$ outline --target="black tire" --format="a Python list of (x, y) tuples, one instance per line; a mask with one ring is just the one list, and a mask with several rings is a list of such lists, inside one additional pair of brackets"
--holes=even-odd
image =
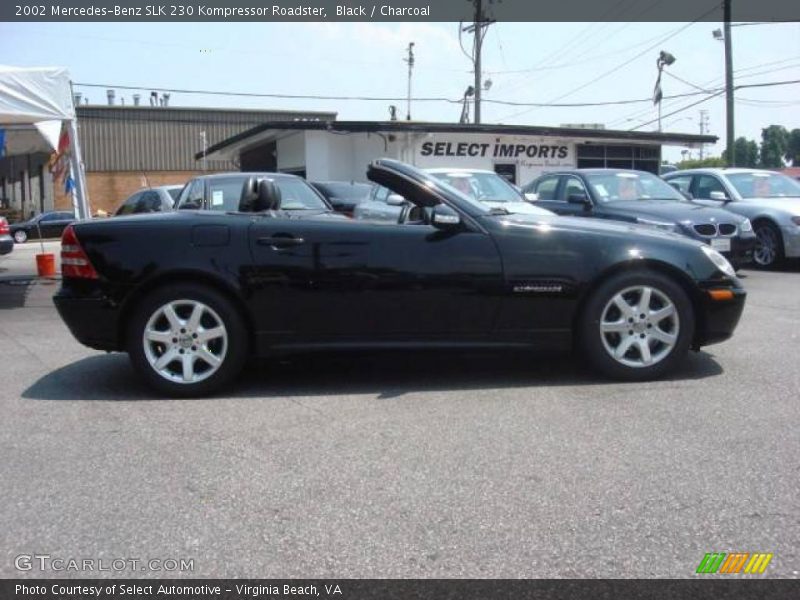
[(15, 243), (21, 244), (26, 242), (28, 238), (27, 232), (21, 229), (14, 232), (13, 236)]
[[(658, 378), (676, 367), (687, 355), (694, 334), (695, 320), (693, 305), (681, 285), (672, 278), (659, 272), (644, 269), (616, 274), (602, 283), (589, 297), (580, 316), (577, 333), (578, 345), (591, 366), (598, 372), (613, 379), (628, 381), (640, 381)], [(642, 342), (655, 351), (652, 358), (663, 352), (663, 356), (651, 365), (629, 366), (612, 357), (609, 347), (618, 340), (623, 341), (623, 336), (631, 336), (636, 344), (620, 360), (634, 361), (636, 353), (643, 360), (636, 337), (642, 334), (632, 327), (641, 327), (643, 332), (654, 332), (652, 323), (646, 319), (635, 325), (624, 325), (626, 331), (619, 333), (601, 333), (601, 320), (613, 301), (619, 293), (643, 285), (654, 290), (653, 297), (657, 298), (650, 306), (658, 307), (661, 298), (656, 291), (669, 300), (677, 312), (677, 321), (672, 321), (668, 318), (655, 327), (674, 325), (678, 330), (671, 348), (659, 341), (651, 341), (649, 337)], [(628, 320), (620, 314), (620, 322)], [(639, 315), (631, 315), (638, 320)]]
[[(218, 390), (240, 373), (247, 357), (248, 349), (247, 329), (243, 317), (231, 301), (222, 294), (210, 287), (188, 283), (179, 283), (158, 288), (146, 296), (135, 309), (126, 332), (126, 348), (133, 366), (147, 384), (159, 392), (172, 397), (196, 397), (208, 395)], [(204, 313), (204, 317), (220, 321), (227, 338), (220, 346), (225, 348), (218, 366), (214, 367), (200, 360), (200, 368), (206, 366), (206, 373), (198, 374), (205, 379), (199, 381), (179, 382), (168, 379), (157, 371), (148, 358), (148, 351), (153, 357), (162, 347), (161, 355), (165, 354), (168, 348), (154, 343), (147, 347), (144, 340), (145, 329), (164, 306), (174, 301), (178, 310), (191, 309), (193, 301), (211, 309)], [(172, 345), (180, 354), (171, 365), (175, 372), (182, 365), (184, 351), (209, 349), (216, 341), (210, 341), (206, 345), (189, 340), (191, 332)], [(191, 347), (181, 346), (187, 340)], [(197, 359), (192, 363), (197, 367)], [(168, 341), (176, 342), (177, 338)]]
[[(753, 252), (753, 262), (754, 266), (764, 269), (769, 269), (777, 266), (783, 261), (784, 257), (783, 239), (779, 228), (773, 223), (768, 220), (757, 221), (754, 225), (754, 232), (757, 238), (756, 245)], [(768, 242), (773, 248), (772, 253), (765, 252), (763, 246)]]

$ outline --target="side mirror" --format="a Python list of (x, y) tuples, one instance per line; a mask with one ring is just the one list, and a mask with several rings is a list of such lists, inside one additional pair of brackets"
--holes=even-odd
[(585, 192), (571, 192), (567, 198), (567, 202), (571, 204), (578, 204), (583, 205), (586, 209), (591, 208), (591, 202)]
[(534, 202), (538, 201), (538, 194), (533, 192), (525, 192), (524, 195), (525, 199), (530, 202)]
[(407, 202), (405, 198), (399, 194), (392, 193), (387, 196), (386, 203), (391, 206), (404, 206)]
[(711, 191), (709, 194), (709, 199), (717, 201), (728, 201), (729, 199), (725, 192), (719, 191)]
[(448, 206), (443, 204), (440, 204), (435, 206), (432, 212), (431, 222), (434, 227), (441, 230), (450, 231), (458, 229), (461, 227), (461, 220), (460, 216), (455, 210)]

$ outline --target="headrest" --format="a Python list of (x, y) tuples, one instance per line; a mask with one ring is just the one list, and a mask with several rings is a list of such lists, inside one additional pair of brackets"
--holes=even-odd
[(276, 210), (280, 208), (281, 198), (280, 190), (274, 181), (266, 179), (260, 179), (256, 177), (249, 177), (243, 184), (240, 200), (239, 209), (240, 212), (261, 212), (271, 210)]

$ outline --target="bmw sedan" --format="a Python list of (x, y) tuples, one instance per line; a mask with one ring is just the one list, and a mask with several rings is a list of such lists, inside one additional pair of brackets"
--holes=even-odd
[(752, 222), (757, 238), (754, 253), (754, 262), (760, 267), (770, 267), (779, 263), (785, 258), (800, 257), (800, 182), (780, 173), (764, 170), (731, 168), (727, 169), (698, 169), (679, 171), (666, 175), (665, 180), (691, 195), (696, 202), (710, 207), (719, 207), (747, 218)]
[(732, 335), (744, 307), (746, 293), (728, 261), (712, 247), (672, 233), (615, 222), (544, 215), (511, 214), (484, 206), (420, 169), (387, 158), (370, 164), (368, 178), (413, 203), (408, 218), (396, 223), (332, 218), (321, 212), (300, 217), (282, 208), (285, 194), (274, 178), (264, 174), (233, 211), (185, 210), (78, 223), (67, 228), (62, 239), (62, 285), (53, 299), (61, 316), (79, 342), (99, 350), (127, 352), (140, 377), (161, 393), (177, 396), (206, 395), (235, 379), (249, 356), (325, 350), (512, 348), (581, 351), (589, 365), (605, 376), (631, 381), (651, 379), (673, 371), (689, 350), (724, 341)]
[(536, 204), (563, 215), (622, 221), (674, 232), (708, 244), (726, 256), (735, 267), (751, 262), (756, 239), (750, 221), (746, 218), (721, 209), (721, 207), (708, 207), (690, 201), (687, 197), (655, 175), (641, 171), (609, 169), (579, 169), (544, 174), (523, 188), (525, 192), (536, 194)]

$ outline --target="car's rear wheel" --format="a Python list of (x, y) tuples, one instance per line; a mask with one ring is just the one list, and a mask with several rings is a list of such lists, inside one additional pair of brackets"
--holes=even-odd
[(773, 224), (766, 221), (756, 222), (754, 228), (754, 232), (757, 238), (753, 254), (753, 259), (756, 265), (760, 267), (767, 268), (774, 266), (783, 259), (783, 246), (780, 230)]
[(126, 340), (128, 353), (135, 368), (152, 387), (167, 395), (184, 397), (206, 395), (218, 389), (240, 372), (246, 358), (247, 346), (246, 328), (236, 307), (223, 295), (213, 289), (192, 284), (179, 284), (161, 288), (147, 296), (136, 311), (131, 321)]
[(615, 275), (599, 286), (588, 300), (581, 318), (578, 337), (581, 347), (592, 366), (600, 372), (612, 378), (626, 380), (644, 380), (659, 377), (676, 366), (687, 354), (693, 334), (695, 321), (692, 304), (683, 288), (671, 278), (660, 273), (651, 271), (637, 271)]
[(13, 235), (15, 242), (21, 244), (26, 242), (28, 238), (28, 237), (27, 233), (23, 230), (17, 230)]

